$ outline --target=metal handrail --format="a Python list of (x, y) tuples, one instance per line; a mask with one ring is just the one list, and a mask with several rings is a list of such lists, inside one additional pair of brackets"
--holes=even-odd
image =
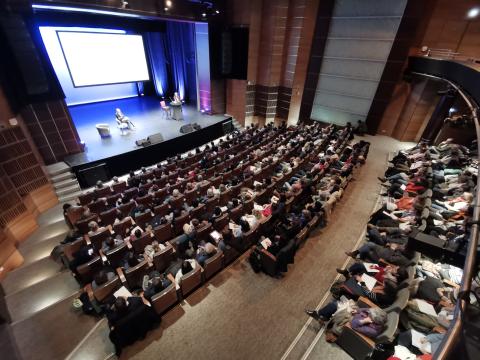
[(442, 58), (461, 61), (476, 62), (480, 61), (480, 59), (470, 56), (462, 55), (462, 54), (451, 49), (438, 49), (432, 48), (424, 47), (420, 49), (419, 54), (421, 56)]
[[(439, 360), (446, 360), (453, 350), (459, 340), (462, 327), (464, 322), (463, 315), (466, 310), (468, 304), (472, 281), (474, 274), (479, 236), (479, 227), (478, 223), (480, 219), (480, 175), (477, 179), (477, 190), (475, 196), (473, 219), (468, 246), (466, 254), (464, 268), (453, 319), (448, 330), (434, 355), (434, 359)], [(450, 86), (456, 89), (467, 104), (472, 114), (472, 118), (474, 122), (477, 139), (477, 156), (480, 156), (480, 126), (477, 112), (478, 104), (474, 104), (467, 95), (463, 92), (459, 86), (444, 78), (421, 73), (415, 74), (438, 79), (448, 82)]]

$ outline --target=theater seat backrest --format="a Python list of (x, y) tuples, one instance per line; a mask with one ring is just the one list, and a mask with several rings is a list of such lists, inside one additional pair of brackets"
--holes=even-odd
[(162, 315), (167, 310), (178, 302), (178, 298), (176, 289), (174, 284), (172, 284), (159, 293), (152, 296), (151, 301), (153, 307), (155, 311), (158, 315)]
[(116, 275), (113, 279), (102, 285), (95, 290), (93, 292), (94, 297), (97, 301), (102, 302), (105, 300), (117, 290), (122, 286), (122, 284), (119, 277)]
[(202, 281), (202, 271), (201, 267), (197, 264), (195, 268), (191, 271), (183, 276), (182, 277), (180, 281), (180, 285), (181, 293), (183, 297), (184, 298), (199, 286), (201, 285)]
[(224, 255), (222, 251), (218, 250), (217, 253), (205, 261), (204, 266), (204, 279), (207, 280), (222, 269), (223, 267), (223, 259)]

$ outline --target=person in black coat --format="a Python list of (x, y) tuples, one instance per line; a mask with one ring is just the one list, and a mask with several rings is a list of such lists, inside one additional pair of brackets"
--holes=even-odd
[(115, 346), (116, 354), (120, 355), (123, 347), (130, 345), (136, 341), (145, 338), (147, 332), (157, 325), (161, 320), (160, 316), (156, 314), (152, 307), (146, 305), (141, 297), (135, 297), (133, 296), (126, 299), (123, 297), (118, 297), (115, 301), (113, 308), (107, 315), (110, 331), (109, 338)]

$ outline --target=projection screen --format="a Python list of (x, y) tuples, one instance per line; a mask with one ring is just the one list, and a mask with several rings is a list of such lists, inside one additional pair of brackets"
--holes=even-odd
[(142, 36), (140, 35), (99, 33), (91, 32), (79, 32), (57, 31), (58, 36), (74, 87), (79, 87), (145, 81), (149, 80), (149, 74)]

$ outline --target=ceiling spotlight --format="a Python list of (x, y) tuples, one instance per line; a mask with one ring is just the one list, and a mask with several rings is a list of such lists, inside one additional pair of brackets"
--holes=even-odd
[(473, 8), (469, 10), (467, 14), (467, 17), (471, 19), (477, 17), (480, 13), (480, 8)]
[(168, 11), (169, 9), (170, 8), (166, 7), (165, 6), (164, 11)]
[(206, 13), (202, 13), (202, 17), (206, 17)]
[(166, 2), (165, 2), (167, 7), (171, 7), (172, 5), (172, 1), (170, 0), (166, 0)]
[(218, 10), (215, 11), (217, 15), (218, 14), (221, 12)]

